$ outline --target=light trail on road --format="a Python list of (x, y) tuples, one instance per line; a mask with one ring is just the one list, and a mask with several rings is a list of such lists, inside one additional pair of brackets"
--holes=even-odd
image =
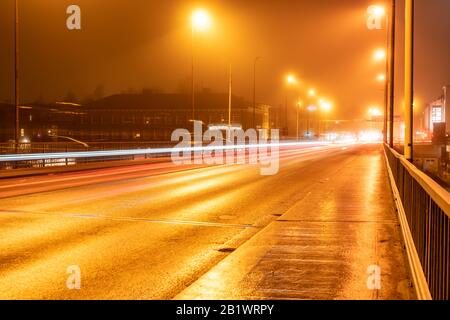
[(99, 151), (71, 152), (45, 153), (0, 155), (0, 162), (20, 161), (43, 160), (73, 158), (73, 159), (80, 158), (116, 157), (123, 156), (161, 154), (168, 154), (185, 152), (186, 153), (192, 153), (210, 151), (221, 151), (245, 149), (249, 150), (251, 149), (272, 148), (270, 149), (285, 147), (293, 147), (317, 145), (319, 144), (326, 145), (330, 143), (310, 142), (282, 142), (278, 143), (267, 143), (255, 144), (237, 145), (213, 146), (192, 147), (184, 148), (177, 147), (169, 148), (141, 149), (121, 150)]

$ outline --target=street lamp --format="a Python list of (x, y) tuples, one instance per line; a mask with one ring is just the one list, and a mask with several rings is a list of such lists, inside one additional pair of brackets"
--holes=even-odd
[(372, 12), (375, 16), (380, 17), (384, 16), (385, 15), (385, 11), (384, 7), (380, 6), (372, 6)]
[(386, 57), (386, 51), (383, 49), (379, 49), (375, 51), (374, 55), (374, 59), (377, 61), (381, 61), (385, 59)]
[(415, 4), (413, 0), (405, 0), (405, 57), (404, 61), (405, 65), (404, 72), (405, 72), (404, 79), (404, 90), (405, 110), (404, 115), (405, 123), (404, 136), (405, 134), (404, 145), (404, 155), (407, 160), (413, 162), (413, 122), (414, 84), (414, 20)]
[(379, 74), (377, 77), (377, 81), (382, 82), (384, 82), (386, 80), (386, 76), (383, 74)]
[(374, 117), (378, 117), (383, 115), (383, 114), (380, 108), (376, 107), (371, 107), (368, 112), (370, 116)]
[(298, 141), (299, 139), (299, 117), (300, 109), (303, 105), (303, 102), (302, 101), (298, 101), (297, 104), (297, 109), (296, 126), (296, 135)]
[[(286, 78), (286, 82), (288, 87), (291, 87), (297, 85), (297, 83), (298, 83), (296, 78), (295, 75), (291, 74), (288, 74)], [(285, 111), (285, 134), (288, 135), (288, 93), (286, 92)]]
[(15, 8), (14, 6), (15, 14), (14, 33), (15, 53), (14, 57), (15, 69), (14, 67), (15, 82), (14, 86), (15, 88), (15, 99), (14, 103), (15, 105), (15, 134), (14, 132), (15, 140), (15, 152), (17, 153), (18, 151), (20, 135), (19, 101), (19, 42), (19, 13), (18, 0), (15, 0)]
[(330, 112), (332, 109), (332, 103), (327, 101), (324, 101), (324, 100), (320, 103), (320, 107), (323, 112)]
[[(395, 49), (395, 14), (396, 0), (392, 0), (392, 10), (389, 15), (383, 6), (373, 6), (369, 7), (370, 14), (378, 21), (378, 25), (373, 26), (377, 29), (381, 29), (381, 22), (383, 17), (385, 18), (387, 49), (386, 51), (380, 49), (376, 51), (374, 57), (376, 61), (385, 61), (386, 67), (386, 73), (383, 77), (379, 76), (377, 80), (385, 83), (385, 115), (383, 132), (384, 130), (384, 141), (392, 146), (393, 146), (393, 115), (394, 93), (394, 77), (395, 69), (394, 71)], [(387, 50), (389, 50), (389, 58), (388, 55)]]
[(316, 90), (315, 89), (311, 89), (308, 91), (308, 95), (311, 97), (315, 97), (316, 95)]
[(317, 110), (317, 106), (313, 105), (309, 105), (307, 108), (307, 130), (306, 134), (309, 139), (310, 136), (310, 113), (315, 112)]
[(195, 71), (194, 67), (195, 47), (195, 35), (196, 31), (205, 31), (210, 27), (211, 23), (211, 19), (209, 14), (206, 10), (202, 9), (196, 9), (192, 14), (191, 20), (192, 34), (192, 68), (191, 73), (192, 79), (191, 87), (192, 85), (192, 121), (195, 122)]
[(209, 28), (211, 24), (211, 19), (209, 13), (205, 10), (201, 9), (197, 9), (199, 10), (194, 11), (192, 17), (192, 25), (195, 30), (205, 30)]
[(288, 85), (294, 85), (298, 82), (297, 81), (294, 75), (288, 75), (286, 79)]
[(253, 128), (256, 129), (256, 68), (257, 62), (262, 58), (260, 57), (256, 57), (254, 60), (254, 66), (253, 81), (254, 79), (253, 88)]
[[(319, 102), (320, 110), (325, 114), (329, 113), (333, 108), (333, 104), (330, 102), (324, 99), (319, 99)], [(323, 117), (319, 116), (319, 123), (318, 134), (320, 135), (322, 127), (322, 118)], [(326, 125), (325, 126), (325, 131), (326, 129)], [(324, 121), (326, 122), (326, 118)]]

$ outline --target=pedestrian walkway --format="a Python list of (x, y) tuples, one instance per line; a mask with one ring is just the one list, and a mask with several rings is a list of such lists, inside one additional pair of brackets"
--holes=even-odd
[[(231, 254), (189, 287), (178, 295), (177, 299), (414, 299), (415, 295), (411, 283), (408, 266), (387, 174), (381, 146), (367, 153), (356, 156), (338, 172), (316, 185), (305, 198)], [(381, 277), (378, 282), (376, 276), (379, 269)]]

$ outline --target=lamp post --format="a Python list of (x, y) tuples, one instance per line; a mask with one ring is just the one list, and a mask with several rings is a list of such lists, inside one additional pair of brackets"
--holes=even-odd
[(310, 136), (310, 113), (315, 112), (317, 109), (318, 108), (314, 105), (309, 105), (307, 109), (307, 134), (306, 132), (308, 139)]
[(207, 11), (201, 9), (197, 9), (199, 10), (194, 11), (192, 15), (191, 27), (192, 35), (192, 43), (191, 41), (192, 49), (191, 72), (191, 76), (192, 102), (191, 100), (192, 106), (192, 121), (195, 122), (195, 37), (196, 31), (200, 31), (209, 28), (211, 21), (210, 17)]
[(389, 73), (388, 71), (389, 79), (389, 101), (388, 116), (387, 114), (388, 120), (388, 128), (389, 144), (392, 149), (393, 147), (393, 136), (394, 114), (394, 100), (395, 102), (394, 96), (395, 92), (394, 88), (395, 80), (395, 66), (394, 68), (395, 60), (395, 48), (396, 42), (395, 38), (396, 30), (396, 0), (392, 0), (391, 22), (391, 26), (390, 51), (390, 56)]
[[(312, 112), (316, 111), (317, 107), (314, 105), (310, 105), (308, 108), (308, 127), (307, 134), (309, 137), (310, 133), (310, 112)], [(315, 98), (317, 94), (317, 93), (316, 89), (312, 88), (308, 90), (308, 96), (309, 96), (311, 100)]]
[(413, 110), (413, 80), (414, 72), (413, 74), (414, 50), (414, 0), (406, 0), (405, 3), (405, 79), (405, 88), (404, 92), (405, 96), (404, 98), (405, 102), (405, 112), (404, 116), (405, 120), (405, 130), (404, 153), (405, 158), (410, 161), (413, 161)]
[(18, 151), (20, 140), (20, 125), (19, 120), (20, 122), (19, 105), (19, 69), (18, 71), (19, 63), (19, 13), (18, 0), (15, 0), (15, 10), (14, 8), (15, 14), (14, 32), (15, 54), (15, 59), (14, 57), (15, 65), (14, 69), (15, 79), (15, 97), (14, 101), (15, 107), (15, 134), (14, 132), (15, 140), (15, 150), (16, 154)]
[(302, 107), (303, 103), (300, 101), (298, 101), (297, 104), (297, 108), (296, 125), (296, 136), (297, 140), (300, 140), (299, 133), (299, 118), (300, 108)]
[[(385, 143), (389, 143), (390, 147), (393, 147), (393, 142), (394, 96), (395, 68), (394, 70), (395, 56), (395, 26), (396, 4), (396, 0), (392, 0), (392, 9), (390, 14), (387, 14), (385, 8), (378, 6), (373, 6), (372, 12), (379, 20), (383, 16), (385, 17), (386, 33), (386, 39), (387, 43), (386, 47), (388, 51), (384, 56), (386, 63), (386, 77), (381, 81), (385, 81), (385, 105), (384, 128), (384, 139)], [(377, 28), (380, 29), (381, 25)]]
[[(286, 91), (285, 110), (285, 133), (287, 137), (288, 135), (288, 91)], [(290, 87), (294, 86), (297, 84), (297, 80), (295, 76), (291, 74), (289, 74), (286, 79), (287, 86)]]
[(253, 77), (253, 117), (253, 128), (256, 129), (256, 68), (257, 62), (261, 59), (260, 57), (256, 57), (254, 60)]
[[(321, 111), (325, 114), (329, 113), (332, 109), (333, 107), (333, 103), (325, 100), (320, 98), (319, 103)], [(319, 127), (318, 132), (320, 138), (321, 130), (321, 124), (322, 120), (320, 116), (319, 119)], [(326, 120), (325, 118), (325, 120), (324, 120), (326, 125)], [(325, 132), (326, 130), (326, 126), (325, 124)]]
[(229, 83), (228, 102), (228, 132), (231, 132), (231, 116), (232, 98), (232, 65), (230, 62), (229, 69)]
[[(388, 117), (388, 113), (389, 105), (388, 107), (389, 99), (389, 90), (388, 88), (389, 82), (385, 80), (388, 75), (389, 71), (389, 65), (386, 50), (382, 49), (378, 49), (374, 54), (374, 59), (377, 61), (385, 61), (385, 74), (379, 74), (376, 79), (379, 82), (384, 82), (384, 104), (385, 112), (384, 125), (383, 129), (384, 133), (384, 140), (387, 144), (388, 120), (387, 122)], [(379, 9), (379, 15), (385, 15), (384, 9)], [(388, 20), (386, 15), (386, 28), (388, 28)], [(389, 37), (387, 35), (387, 41), (389, 41)]]

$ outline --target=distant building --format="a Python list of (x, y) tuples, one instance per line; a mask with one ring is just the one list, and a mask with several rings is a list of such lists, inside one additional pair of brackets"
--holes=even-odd
[[(21, 138), (32, 141), (45, 141), (52, 140), (51, 136), (65, 136), (85, 141), (170, 141), (172, 131), (178, 128), (193, 129), (192, 120), (203, 121), (205, 131), (210, 124), (228, 124), (228, 94), (206, 92), (198, 93), (195, 98), (195, 119), (192, 119), (192, 111), (191, 94), (170, 94), (154, 93), (146, 91), (140, 94), (117, 94), (83, 105), (61, 102), (48, 105), (29, 104), (20, 108), (20, 124)], [(253, 105), (241, 98), (232, 97), (231, 122), (240, 125), (243, 129), (253, 128)], [(0, 140), (5, 141), (14, 140), (14, 106), (4, 104), (0, 110), (1, 125)], [(258, 104), (255, 110), (255, 127), (269, 129), (271, 124), (270, 117), (273, 113), (272, 107), (266, 105)]]
[(447, 134), (450, 134), (450, 96), (450, 86), (443, 87), (443, 92), (440, 98), (428, 104), (425, 110), (423, 120), (424, 129), (431, 134), (433, 132), (435, 124), (440, 124), (445, 123), (445, 129)]
[[(58, 135), (71, 136), (76, 134), (82, 130), (81, 123), (81, 118), (84, 113), (81, 105), (68, 103), (56, 103), (48, 105), (33, 103), (35, 104), (25, 104), (19, 106), (19, 133), (21, 142), (35, 141), (48, 141), (50, 135)], [(5, 142), (14, 141), (15, 135), (15, 106), (10, 104), (2, 104), (0, 107), (0, 141)]]
[[(82, 117), (83, 131), (80, 138), (85, 139), (92, 138), (96, 140), (109, 140), (113, 141), (126, 140), (161, 141), (170, 140), (171, 134), (176, 128), (185, 128), (189, 130), (193, 129), (192, 120), (203, 121), (205, 131), (210, 124), (228, 123), (228, 95), (205, 92), (196, 95), (195, 100), (194, 120), (192, 112), (191, 94), (163, 94), (159, 93), (125, 94), (114, 95), (97, 101), (85, 106), (86, 114)], [(242, 98), (232, 97), (231, 122), (240, 125), (245, 129), (253, 127), (253, 107)], [(262, 128), (269, 128), (269, 106), (263, 105), (258, 105), (255, 114), (256, 126)]]

